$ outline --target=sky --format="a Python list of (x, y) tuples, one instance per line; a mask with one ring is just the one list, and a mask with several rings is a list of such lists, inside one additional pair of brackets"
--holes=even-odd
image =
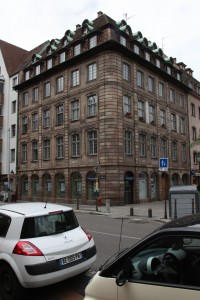
[(101, 11), (116, 21), (124, 19), (131, 28), (133, 33), (139, 31), (149, 40), (156, 43), (158, 47), (162, 48), (166, 55), (175, 58), (177, 62), (182, 62), (193, 70), (193, 76), (200, 81), (200, 17), (199, 13), (200, 9), (200, 0), (138, 0), (140, 1), (130, 0), (117, 1), (111, 0), (28, 0), (6, 0), (1, 3), (1, 14), (0, 39), (27, 50), (30, 50), (48, 40), (51, 40), (56, 38), (61, 39), (68, 29), (75, 31), (77, 23), (81, 25), (85, 19), (94, 20), (97, 16), (97, 12)]

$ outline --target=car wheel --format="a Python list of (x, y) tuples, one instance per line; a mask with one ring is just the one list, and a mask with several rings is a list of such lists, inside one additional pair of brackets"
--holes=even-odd
[(20, 284), (16, 276), (11, 268), (7, 265), (4, 265), (0, 267), (0, 294), (2, 298), (2, 300), (18, 300), (22, 299), (23, 293), (24, 295), (24, 290), (22, 286)]

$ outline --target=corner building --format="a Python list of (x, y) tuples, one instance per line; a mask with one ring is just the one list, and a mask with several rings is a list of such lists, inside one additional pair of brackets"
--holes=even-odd
[[(62, 38), (49, 41), (41, 51), (32, 55), (31, 59), (25, 62), (19, 72), (21, 80), (15, 88), (18, 92), (19, 101), (18, 116), (18, 156), (17, 173), (19, 185), (18, 198), (23, 200), (94, 204), (98, 195), (101, 195), (102, 202), (110, 198), (111, 205), (143, 202), (167, 199), (169, 185), (190, 184), (190, 169), (188, 121), (188, 109), (187, 100), (190, 89), (187, 83), (187, 77), (175, 60), (166, 56), (156, 43), (149, 41), (139, 32), (134, 33), (124, 19), (118, 23), (100, 11), (95, 21), (84, 20), (82, 25), (77, 25), (75, 31), (67, 30)], [(168, 158), (169, 166), (166, 171), (159, 170), (159, 158)]]

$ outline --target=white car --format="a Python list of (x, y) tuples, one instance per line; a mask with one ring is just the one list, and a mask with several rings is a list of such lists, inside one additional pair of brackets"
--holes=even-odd
[(96, 260), (96, 248), (92, 236), (79, 226), (77, 219), (72, 208), (66, 206), (41, 202), (34, 202), (32, 203), (27, 203), (5, 204), (0, 206), (0, 297), (4, 300), (14, 300), (21, 299), (22, 295), (26, 288), (35, 288), (53, 284), (87, 271)]
[(200, 214), (196, 214), (183, 217), (172, 221), (164, 225), (150, 235), (140, 241), (135, 245), (118, 253), (107, 261), (94, 276), (86, 288), (84, 300), (161, 300), (190, 300), (200, 300)]

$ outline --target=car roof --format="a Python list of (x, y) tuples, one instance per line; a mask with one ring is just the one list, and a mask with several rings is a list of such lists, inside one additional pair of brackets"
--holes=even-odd
[(175, 219), (161, 226), (158, 230), (170, 229), (177, 228), (185, 228), (192, 227), (200, 230), (200, 213), (196, 213), (198, 214), (193, 214), (184, 216), (177, 219)]
[(42, 215), (47, 214), (51, 214), (62, 211), (68, 211), (72, 210), (72, 208), (64, 205), (55, 204), (51, 203), (39, 202), (28, 202), (24, 203), (18, 203), (4, 204), (0, 206), (0, 212), (12, 212), (17, 213), (22, 215), (31, 216)]

